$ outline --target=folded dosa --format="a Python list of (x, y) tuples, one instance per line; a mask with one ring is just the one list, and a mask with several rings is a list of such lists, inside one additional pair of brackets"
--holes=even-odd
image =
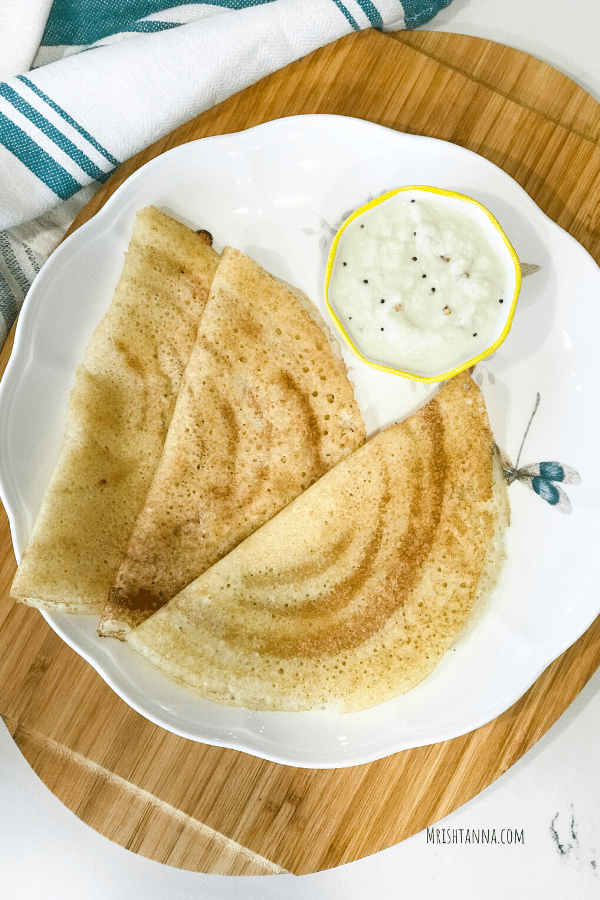
[(223, 704), (255, 709), (296, 711), (326, 708), (347, 712), (371, 707), (412, 688), (430, 673), (461, 630), (477, 597), (489, 590), (503, 558), (502, 535), (508, 514), (507, 488), (494, 458), (493, 441), (481, 392), (467, 374), (453, 378), (418, 413), (378, 434), (338, 465), (128, 636), (129, 643), (169, 676), (204, 698)]
[(121, 638), (271, 517), (364, 441), (364, 423), (337, 343), (306, 296), (275, 278), (244, 254), (230, 247), (223, 250), (156, 473), (129, 542), (99, 628), (100, 633)]
[(146, 494), (160, 456), (182, 379), (219, 256), (196, 232), (151, 206), (137, 214), (123, 269), (107, 312), (93, 332), (77, 370), (68, 405), (66, 436), (11, 589), (12, 598), (43, 609), (72, 613), (100, 613), (104, 607), (125, 545)]

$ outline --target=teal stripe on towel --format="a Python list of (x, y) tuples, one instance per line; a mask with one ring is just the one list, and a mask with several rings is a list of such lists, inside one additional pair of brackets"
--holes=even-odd
[(25, 132), (0, 112), (0, 142), (52, 191), (61, 199), (66, 199), (80, 189), (81, 185)]
[(361, 7), (371, 23), (372, 26), (379, 29), (383, 28), (383, 21), (378, 9), (371, 0), (356, 0)]
[(0, 94), (16, 109), (29, 120), (45, 135), (51, 140), (85, 172), (92, 178), (100, 182), (104, 182), (110, 174), (103, 171), (78, 147), (36, 109), (24, 99), (6, 83), (0, 83)]
[(361, 30), (359, 25), (353, 17), (349, 11), (340, 0), (333, 0), (333, 2), (344, 15), (350, 24), (353, 30), (357, 31)]
[(119, 165), (119, 160), (114, 157), (110, 152), (100, 145), (98, 141), (47, 95), (37, 87), (37, 85), (23, 75), (17, 76), (17, 78), (45, 102), (86, 140), (89, 144), (115, 167)]
[[(73, 46), (93, 44), (111, 35), (129, 32), (153, 31), (174, 27), (179, 23), (163, 22), (143, 22), (147, 16), (185, 5), (185, 0), (128, 0), (120, 2), (113, 0), (54, 0), (41, 43), (45, 46)], [(270, 2), (274, 0), (187, 0), (188, 2), (221, 7), (225, 9), (237, 10)]]
[(415, 28), (423, 24), (431, 19), (442, 9), (450, 5), (453, 0), (432, 0), (428, 3), (423, 0), (402, 0), (402, 5), (405, 12), (405, 25), (407, 29)]

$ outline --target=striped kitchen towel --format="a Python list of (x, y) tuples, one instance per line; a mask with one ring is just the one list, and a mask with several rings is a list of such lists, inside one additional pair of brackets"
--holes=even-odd
[(82, 207), (119, 164), (184, 122), (273, 71), (346, 34), (370, 27), (386, 30), (413, 28), (429, 20), (452, 0), (192, 0), (21, 0), (0, 6), (0, 138), (0, 260), (0, 347), (13, 323), (33, 278)]

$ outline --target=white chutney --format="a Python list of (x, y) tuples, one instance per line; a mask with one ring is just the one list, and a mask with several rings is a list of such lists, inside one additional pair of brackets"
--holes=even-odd
[(373, 207), (349, 223), (342, 233), (329, 286), (329, 301), (346, 333), (362, 355), (375, 363), (403, 371), (428, 374), (450, 371), (466, 359), (474, 358), (493, 342), (504, 303), (510, 303), (512, 297), (506, 297), (508, 272), (481, 224), (469, 213), (436, 201), (400, 192)]

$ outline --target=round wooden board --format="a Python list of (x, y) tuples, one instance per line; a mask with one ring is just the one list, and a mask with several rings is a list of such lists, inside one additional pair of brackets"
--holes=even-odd
[[(200, 872), (232, 874), (308, 873), (356, 860), (397, 843), (441, 819), (481, 791), (531, 748), (565, 710), (600, 664), (600, 619), (545, 672), (517, 704), (489, 724), (465, 736), (437, 745), (405, 751), (373, 763), (341, 770), (302, 770), (267, 762), (236, 751), (195, 744), (153, 726), (123, 703), (88, 665), (56, 636), (36, 610), (11, 604), (8, 593), (15, 567), (6, 516), (0, 511), (0, 713), (25, 757), (49, 788), (86, 823), (124, 847), (160, 862)], [(507, 47), (471, 37), (422, 32), (387, 35), (372, 31), (343, 38), (261, 81), (180, 128), (123, 165), (87, 206), (72, 228), (92, 217), (118, 185), (142, 164), (175, 145), (204, 136), (237, 131), (274, 118), (305, 113), (333, 113), (364, 118), (395, 129), (450, 140), (489, 158), (516, 179), (547, 214), (577, 239), (600, 261), (600, 105), (583, 90), (547, 64)], [(11, 349), (8, 341), (1, 356), (2, 372)]]

